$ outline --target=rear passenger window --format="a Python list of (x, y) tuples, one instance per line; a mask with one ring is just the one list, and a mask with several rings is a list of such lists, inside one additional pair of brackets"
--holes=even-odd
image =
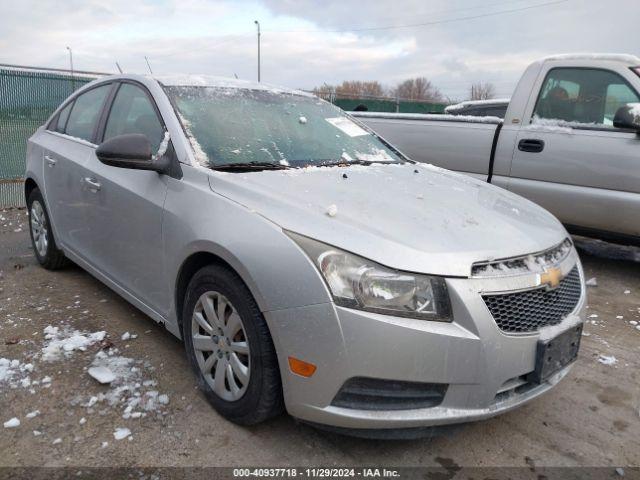
[(56, 124), (53, 126), (53, 130), (60, 133), (64, 133), (66, 124), (72, 107), (74, 102), (72, 102), (68, 105), (59, 113)]
[(136, 133), (143, 134), (150, 140), (153, 153), (157, 151), (164, 136), (164, 129), (148, 96), (142, 88), (125, 82), (119, 89), (111, 108), (105, 131), (104, 141), (119, 135)]
[(75, 101), (67, 122), (65, 134), (91, 142), (93, 141), (93, 133), (106, 97), (112, 85), (105, 85), (93, 89), (77, 97)]

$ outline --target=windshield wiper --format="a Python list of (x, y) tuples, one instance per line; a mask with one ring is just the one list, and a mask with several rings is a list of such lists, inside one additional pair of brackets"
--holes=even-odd
[(378, 164), (393, 164), (406, 163), (405, 161), (397, 160), (390, 161), (380, 160), (364, 160), (358, 159), (348, 160), (340, 159), (338, 160), (331, 160), (319, 163), (315, 166), (323, 167), (324, 166), (342, 166), (359, 165), (363, 165), (368, 166), (375, 163)]
[(277, 163), (252, 161), (248, 162), (229, 163), (214, 165), (210, 166), (213, 170), (228, 171), (249, 171), (272, 170), (284, 170), (292, 168), (290, 166)]

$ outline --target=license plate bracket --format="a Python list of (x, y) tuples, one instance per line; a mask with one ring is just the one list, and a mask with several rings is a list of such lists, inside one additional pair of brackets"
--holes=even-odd
[(582, 323), (566, 330), (555, 337), (545, 340), (539, 340), (537, 344), (535, 370), (529, 374), (527, 381), (538, 384), (543, 383), (556, 373), (577, 359), (583, 327)]

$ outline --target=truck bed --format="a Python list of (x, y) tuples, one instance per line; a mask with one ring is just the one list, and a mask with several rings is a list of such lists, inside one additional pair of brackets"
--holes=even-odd
[(442, 114), (421, 114), (362, 112), (349, 112), (355, 117), (415, 161), (428, 163), (470, 175), (482, 180), (488, 180), (494, 145), (494, 139), (502, 124), (502, 119), (495, 117), (458, 116)]

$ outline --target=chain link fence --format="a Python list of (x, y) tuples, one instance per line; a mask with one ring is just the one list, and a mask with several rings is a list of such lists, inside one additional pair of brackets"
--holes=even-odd
[(35, 68), (0, 64), (0, 207), (24, 206), (24, 180), (27, 140), (47, 119), (56, 108), (74, 91), (100, 75), (89, 72), (74, 72), (63, 70)]

